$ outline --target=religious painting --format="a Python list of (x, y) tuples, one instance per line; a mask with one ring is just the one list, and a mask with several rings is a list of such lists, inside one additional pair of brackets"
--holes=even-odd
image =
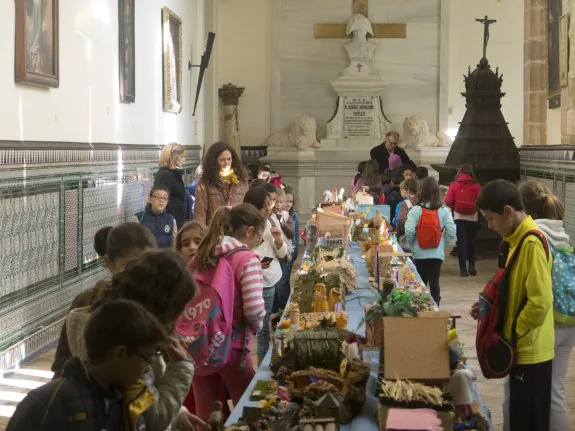
[(560, 87), (563, 88), (568, 86), (569, 57), (569, 15), (563, 15), (560, 19), (559, 34), (560, 68), (559, 66), (560, 76)]
[(59, 84), (59, 47), (58, 0), (15, 0), (15, 82), (43, 87), (50, 87), (57, 88)]
[(562, 13), (562, 0), (548, 0), (547, 9), (548, 23), (548, 103), (549, 109), (560, 107), (561, 101), (560, 70), (560, 39), (559, 34), (560, 20)]
[(135, 13), (134, 9), (135, 5), (135, 0), (119, 0), (118, 6), (119, 10), (119, 79), (120, 102), (131, 103), (135, 102)]
[(165, 6), (162, 10), (162, 30), (163, 52), (163, 110), (167, 112), (176, 113), (180, 113), (182, 109), (182, 21), (175, 13)]

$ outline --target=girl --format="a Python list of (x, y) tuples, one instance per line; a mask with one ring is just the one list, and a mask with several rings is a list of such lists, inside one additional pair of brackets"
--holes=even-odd
[[(276, 317), (270, 317), (274, 322), (276, 318), (281, 317), (281, 314), (285, 308), (289, 299), (290, 293), (290, 280), (292, 259), (291, 258), (291, 252), (293, 249), (293, 241), (295, 237), (295, 230), (292, 219), (288, 211), (284, 209), (284, 202), (286, 198), (286, 194), (284, 189), (278, 187), (277, 192), (278, 196), (274, 210), (274, 214), (270, 221), (274, 224), (277, 222), (281, 228), (284, 235), (284, 240), (289, 248), (290, 252), (286, 258), (280, 260), (280, 264), (282, 271), (282, 277), (276, 286), (274, 302), (272, 310)], [(275, 221), (273, 218), (275, 215)]]
[(475, 267), (476, 255), (476, 238), (480, 226), (478, 222), (478, 213), (475, 204), (480, 192), (481, 188), (474, 175), (473, 168), (471, 165), (461, 165), (458, 171), (455, 181), (451, 183), (445, 197), (445, 204), (453, 211), (456, 227), (457, 225), (457, 248), (459, 260), (460, 274), (461, 277), (474, 276), (478, 274)]
[(407, 216), (411, 208), (417, 204), (417, 196), (418, 186), (415, 179), (409, 179), (401, 182), (400, 187), (401, 194), (403, 201), (397, 205), (395, 218), (393, 223), (396, 228), (396, 232), (401, 245), (405, 251), (409, 247), (404, 247), (405, 243), (405, 223), (407, 219)]
[[(264, 301), (262, 294), (263, 283), (260, 259), (249, 250), (238, 251), (226, 258), (235, 273), (235, 282), (232, 287), (235, 293), (233, 320), (234, 334), (231, 356), (228, 363), (210, 375), (195, 375), (192, 385), (198, 416), (207, 421), (213, 409), (214, 402), (223, 399), (222, 384), (229, 393), (236, 406), (255, 374), (251, 359), (251, 352), (245, 350), (246, 346), (251, 346), (251, 336), (261, 330), (265, 314)], [(257, 209), (248, 204), (241, 204), (229, 209), (224, 207), (217, 211), (191, 265), (197, 271), (208, 271), (219, 257), (241, 247), (247, 247), (252, 250), (261, 243), (265, 235), (266, 221)]]
[[(292, 267), (297, 257), (299, 252), (300, 230), (299, 232), (300, 219), (295, 200), (295, 196), (292, 188), (286, 186), (285, 191), (285, 196), (284, 205), (283, 209), (289, 213), (293, 221), (293, 225), (295, 233), (295, 236), (292, 242), (293, 248), (292, 252), (291, 265)], [(289, 271), (291, 272), (291, 266)]]
[[(137, 258), (147, 251), (156, 248), (156, 241), (151, 231), (138, 223), (125, 223), (110, 230), (104, 241), (100, 230), (96, 235), (98, 242), (98, 253), (104, 253), (103, 257), (105, 265), (113, 276), (123, 271), (129, 261)], [(110, 290), (110, 279), (105, 279), (97, 282), (95, 286), (77, 295), (72, 302), (69, 310), (88, 306), (104, 298)], [(72, 357), (68, 341), (66, 329), (66, 323), (64, 323), (58, 343), (53, 363), (51, 368), (54, 373), (54, 378), (59, 377), (62, 367), (66, 361)]]
[(358, 164), (357, 168), (357, 172), (353, 179), (352, 180), (350, 188), (350, 196), (355, 196), (359, 191), (361, 187), (361, 183), (360, 181), (364, 170), (367, 163), (366, 161), (363, 161)]
[[(549, 242), (555, 250), (569, 246), (570, 239), (564, 228), (563, 222), (565, 214), (564, 205), (552, 193), (545, 184), (534, 181), (529, 181), (520, 186), (520, 191), (526, 212), (534, 219), (539, 228), (546, 236)], [(565, 381), (570, 359), (570, 355), (575, 345), (575, 326), (561, 326), (555, 323), (555, 357), (553, 361), (552, 374), (551, 413), (550, 431), (567, 431), (571, 429), (565, 394)], [(508, 408), (508, 395), (506, 390), (506, 398), (504, 404)], [(507, 414), (507, 409), (503, 411)]]
[(276, 285), (281, 281), (282, 275), (280, 260), (288, 257), (290, 252), (286, 243), (283, 239), (282, 230), (278, 227), (272, 226), (270, 219), (271, 214), (275, 204), (267, 190), (261, 187), (255, 187), (248, 191), (244, 198), (244, 202), (251, 204), (258, 210), (265, 221), (265, 227), (261, 242), (253, 251), (262, 259), (263, 277), (263, 297), (265, 304), (265, 316), (262, 329), (257, 336), (257, 354), (260, 365), (269, 347), (269, 321), (271, 312), (273, 307)]
[[(456, 227), (449, 209), (441, 204), (438, 182), (432, 177), (428, 177), (421, 182), (418, 194), (418, 204), (409, 211), (405, 225), (406, 239), (411, 248), (416, 268), (424, 283), (429, 284), (430, 292), (436, 303), (440, 305), (440, 288), (439, 281), (441, 266), (445, 256), (444, 251), (445, 245), (453, 240), (456, 234)], [(431, 248), (422, 248), (419, 243), (418, 238), (431, 237), (440, 236), (438, 247)], [(435, 223), (433, 218), (439, 221), (439, 231), (432, 231)], [(424, 212), (426, 223), (418, 226)]]
[(154, 187), (159, 186), (163, 186), (167, 188), (169, 197), (166, 209), (167, 213), (175, 218), (178, 230), (182, 226), (185, 220), (186, 208), (186, 194), (183, 179), (183, 166), (185, 162), (185, 148), (181, 145), (174, 142), (163, 147), (160, 153), (159, 164), (159, 169), (155, 177)]
[(359, 189), (365, 188), (368, 189), (368, 193), (372, 196), (374, 200), (374, 204), (377, 204), (382, 190), (379, 171), (379, 166), (376, 160), (372, 159), (367, 161), (360, 179), (359, 182)]
[(199, 222), (194, 221), (192, 222), (187, 222), (178, 233), (175, 245), (176, 251), (179, 252), (186, 262), (190, 262), (196, 254), (198, 248), (203, 238), (205, 237), (207, 229), (205, 225)]
[(210, 146), (204, 158), (202, 166), (203, 172), (196, 191), (196, 198), (194, 212), (194, 220), (207, 225), (213, 217), (216, 211), (223, 206), (233, 206), (242, 202), (244, 195), (248, 189), (248, 174), (235, 150), (229, 145), (223, 142), (218, 142)]

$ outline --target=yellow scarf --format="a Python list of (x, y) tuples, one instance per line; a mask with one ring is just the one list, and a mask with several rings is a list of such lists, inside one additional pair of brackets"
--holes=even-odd
[(239, 184), (240, 182), (238, 176), (234, 173), (233, 169), (230, 169), (229, 174), (225, 175), (220, 174), (220, 177), (221, 181), (227, 184)]

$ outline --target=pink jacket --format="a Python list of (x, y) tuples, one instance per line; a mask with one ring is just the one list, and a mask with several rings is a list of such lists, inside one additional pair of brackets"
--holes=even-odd
[[(242, 319), (247, 320), (250, 330), (246, 335), (251, 338), (250, 334), (254, 334), (262, 329), (265, 312), (264, 300), (262, 295), (263, 287), (263, 280), (261, 263), (258, 257), (253, 252), (245, 250), (237, 252), (229, 256), (229, 262), (234, 270), (236, 283), (233, 287), (235, 289), (234, 312), (234, 328), (243, 327)], [(223, 240), (216, 248), (216, 256), (218, 256), (240, 247), (246, 247), (242, 242), (232, 237), (224, 236)], [(233, 348), (243, 349), (245, 344), (244, 337), (237, 337), (234, 341)]]

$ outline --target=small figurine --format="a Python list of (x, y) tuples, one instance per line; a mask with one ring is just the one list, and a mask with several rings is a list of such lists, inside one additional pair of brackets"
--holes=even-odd
[(213, 410), (208, 419), (208, 429), (211, 431), (224, 431), (223, 423), (224, 425), (223, 410), (222, 412), (223, 406), (220, 401), (215, 401), (213, 404)]
[(345, 356), (348, 362), (355, 360), (361, 360), (359, 353), (359, 349), (357, 336), (351, 332), (342, 344), (342, 349)]
[(284, 401), (289, 402), (290, 400), (289, 391), (285, 386), (281, 386), (277, 388), (277, 393), (281, 400)]

